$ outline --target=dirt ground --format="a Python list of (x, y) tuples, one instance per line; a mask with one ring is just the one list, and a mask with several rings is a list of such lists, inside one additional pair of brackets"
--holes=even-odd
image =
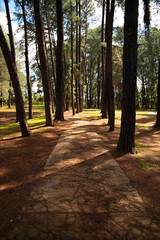
[[(0, 226), (0, 232), (9, 228), (12, 223), (21, 219), (22, 209), (27, 203), (27, 200), (34, 186), (42, 179), (44, 174), (43, 169), (45, 163), (57, 142), (64, 129), (69, 127), (70, 122), (69, 122), (68, 118), (72, 114), (66, 113), (66, 122), (58, 123), (53, 127), (48, 127), (42, 126), (31, 129), (31, 136), (24, 138), (19, 137), (19, 133), (15, 132), (14, 134), (9, 130), (0, 132), (0, 162), (1, 166), (0, 173), (0, 217), (1, 221)], [(138, 116), (137, 119), (138, 126), (136, 128), (136, 144), (138, 153), (134, 155), (128, 154), (122, 154), (116, 151), (116, 146), (118, 141), (120, 129), (120, 120), (116, 121), (115, 132), (109, 132), (106, 120), (95, 117), (88, 118), (92, 112), (84, 112), (77, 115), (77, 118), (84, 118), (89, 121), (91, 130), (96, 132), (100, 135), (104, 142), (104, 144), (109, 150), (129, 179), (133, 187), (137, 189), (144, 202), (152, 215), (159, 221), (160, 219), (160, 155), (160, 130), (152, 128), (156, 118), (152, 116)], [(15, 122), (15, 113), (14, 111), (6, 113), (0, 112), (0, 124), (3, 125)]]

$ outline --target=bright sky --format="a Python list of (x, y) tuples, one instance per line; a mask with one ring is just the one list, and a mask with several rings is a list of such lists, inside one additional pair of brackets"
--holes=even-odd
[[(160, 29), (160, 2), (158, 7), (156, 7), (156, 5), (152, 3), (150, 6), (151, 10), (151, 25), (152, 27), (156, 27)], [(121, 8), (116, 7), (115, 9), (114, 20), (114, 27), (121, 26), (123, 26), (124, 22), (124, 13)], [(102, 9), (98, 7), (96, 3), (95, 4), (96, 13), (95, 11), (95, 17), (97, 21), (95, 24), (95, 22), (90, 26), (91, 28), (98, 27), (101, 23)], [(144, 12), (143, 5), (143, 1), (141, 0), (139, 0), (139, 21), (138, 19), (139, 24), (142, 28), (144, 27), (143, 20)], [(157, 9), (159, 9), (159, 12), (157, 12)]]
[[(155, 4), (151, 4), (151, 12), (152, 10), (151, 19), (151, 25), (152, 27), (156, 27), (160, 29), (160, 4), (159, 7), (159, 13), (157, 13), (157, 11), (155, 8)], [(123, 11), (119, 8), (116, 7), (114, 17), (115, 15), (114, 22), (114, 27), (121, 26), (123, 26), (124, 20), (124, 15)], [(93, 28), (97, 27), (97, 26), (101, 25), (101, 21), (102, 9), (98, 7), (96, 3), (95, 4), (95, 18), (94, 16), (95, 21), (90, 24), (90, 27)], [(7, 23), (5, 10), (4, 1), (2, 0), (0, 0), (0, 8), (2, 11), (0, 14), (0, 24), (1, 24), (7, 28)], [(12, 23), (13, 31), (15, 32), (18, 27), (17, 23), (18, 22), (14, 21), (14, 17), (13, 12), (15, 11), (14, 6), (14, 0), (10, 0), (9, 2), (9, 6), (11, 14), (11, 18), (13, 19)], [(142, 0), (140, 0), (139, 9), (139, 24), (143, 29), (144, 24), (143, 23), (143, 7)]]
[[(17, 33), (16, 31), (18, 27), (18, 25), (13, 14), (15, 10), (15, 7), (14, 0), (10, 0), (9, 2), (9, 6), (11, 15), (13, 32), (16, 40), (17, 41), (22, 38), (22, 37), (24, 33), (23, 32)], [(159, 12), (158, 14), (154, 4), (152, 4), (151, 7), (151, 13), (152, 11), (151, 18), (151, 25), (152, 27), (156, 27), (160, 29), (160, 5), (159, 8)], [(116, 7), (115, 9), (114, 20), (114, 27), (121, 26), (123, 26), (124, 22), (124, 14), (121, 8)], [(100, 24), (101, 26), (102, 8), (97, 7), (97, 3), (95, 3), (95, 11), (94, 20), (91, 24), (90, 22), (90, 28), (94, 28), (99, 26)], [(6, 29), (8, 31), (7, 21), (6, 17), (4, 1), (2, 0), (0, 0), (0, 24), (2, 24)], [(139, 5), (139, 27), (143, 29), (144, 26), (143, 21), (143, 17), (144, 13), (142, 0), (139, 0), (140, 4)]]

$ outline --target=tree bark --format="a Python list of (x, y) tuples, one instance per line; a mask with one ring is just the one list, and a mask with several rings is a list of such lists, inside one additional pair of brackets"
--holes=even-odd
[(53, 125), (52, 108), (51, 86), (51, 81), (50, 77), (48, 60), (47, 55), (45, 43), (44, 33), (41, 15), (40, 2), (40, 0), (34, 0), (34, 10), (35, 16), (36, 34), (38, 43), (38, 47), (40, 60), (40, 67), (41, 71), (42, 79), (44, 94), (45, 106), (46, 122), (46, 126), (51, 126)]
[(56, 0), (57, 16), (57, 43), (56, 62), (56, 71), (57, 75), (56, 94), (56, 107), (55, 120), (59, 120), (63, 121), (64, 119), (64, 75), (63, 77), (64, 69), (63, 63), (64, 57), (64, 45), (63, 41), (64, 37), (63, 28), (63, 16), (62, 5), (62, 1), (60, 0)]
[(106, 55), (105, 74), (105, 82), (106, 80), (105, 88), (104, 101), (106, 101), (108, 106), (108, 113), (110, 129), (112, 131), (114, 131), (114, 121), (115, 117), (114, 102), (114, 91), (113, 87), (112, 70), (112, 36), (113, 22), (114, 8), (115, 0), (107, 0), (106, 12), (107, 18), (107, 22), (106, 26), (107, 30), (106, 40), (107, 46), (106, 51)]
[[(13, 38), (13, 34), (11, 22), (10, 13), (8, 4), (8, 0), (4, 0), (5, 4), (5, 5), (7, 16), (8, 27), (9, 35), (10, 44), (12, 57), (13, 57), (13, 61), (14, 61), (16, 67), (16, 59), (15, 48)], [(16, 107), (16, 122), (17, 122), (19, 121), (17, 105)]]
[(82, 112), (83, 106), (82, 94), (82, 90), (81, 75), (81, 0), (79, 0), (79, 57), (78, 61), (79, 69), (79, 111)]
[(1, 88), (1, 90), (0, 103), (1, 109), (3, 106), (3, 92)]
[(97, 83), (97, 107), (99, 110), (100, 106), (100, 87), (101, 83), (100, 78), (100, 55), (99, 53), (98, 62), (98, 70)]
[(6, 62), (12, 83), (15, 95), (15, 99), (17, 108), (20, 125), (22, 136), (25, 137), (30, 135), (30, 131), (26, 120), (25, 112), (23, 99), (21, 90), (18, 76), (17, 71), (13, 58), (6, 40), (1, 27), (0, 25), (0, 45)]
[(158, 68), (159, 66), (158, 73), (158, 79), (157, 94), (157, 111), (156, 122), (154, 126), (152, 127), (160, 127), (160, 60), (159, 58), (159, 63)]
[(10, 78), (9, 84), (8, 97), (8, 108), (11, 108), (11, 87), (12, 85), (11, 80)]
[[(84, 65), (83, 70), (83, 78), (82, 93), (82, 98), (83, 100), (84, 92), (84, 85), (89, 85), (87, 84), (86, 69), (86, 62), (87, 48), (87, 38), (88, 28), (87, 17), (87, 13), (86, 15), (86, 19), (85, 34), (85, 40), (84, 55), (84, 63), (83, 67)], [(88, 107), (88, 98), (86, 93), (87, 102), (86, 100), (87, 105)], [(87, 88), (86, 89), (87, 91)]]
[(122, 108), (121, 129), (120, 136), (117, 148), (120, 151), (130, 153), (135, 153), (135, 92), (136, 88), (137, 66), (137, 38), (138, 16), (138, 0), (133, 1), (127, 0), (125, 2), (125, 14), (124, 33), (124, 37), (123, 70), (123, 79), (122, 102)]
[[(49, 19), (47, 11), (47, 5), (46, 0), (44, 1), (45, 3), (45, 7), (46, 19), (47, 23), (48, 35), (49, 39), (50, 53), (51, 60), (52, 66), (52, 78), (53, 76), (55, 87), (56, 85), (56, 75), (55, 66), (53, 53), (52, 44), (51, 35), (51, 31)], [(51, 87), (52, 103), (52, 110), (53, 114), (55, 112), (54, 105), (54, 94), (53, 87), (53, 83), (51, 80)]]
[(71, 15), (71, 94), (72, 110), (72, 114), (75, 115), (75, 109), (74, 102), (73, 87), (73, 65), (74, 61), (73, 56), (73, 10), (72, 1), (70, 1)]
[(29, 107), (29, 119), (32, 119), (33, 118), (32, 105), (32, 90), (31, 85), (30, 72), (29, 65), (28, 50), (28, 39), (27, 30), (26, 15), (25, 11), (24, 0), (22, 0), (22, 4), (21, 4), (23, 15), (24, 26), (25, 38), (25, 61), (26, 67), (27, 83), (28, 91)]
[[(79, 56), (79, 52), (78, 45), (79, 47), (78, 36), (78, 20), (76, 20), (76, 71), (77, 69), (76, 74), (76, 105), (77, 111), (75, 112), (79, 113), (80, 109), (79, 102), (79, 80), (77, 72), (78, 72), (78, 64), (79, 60), (78, 62)], [(76, 15), (78, 18), (78, 0), (76, 0)]]
[(104, 88), (105, 76), (105, 62), (104, 55), (105, 49), (103, 45), (104, 43), (104, 23), (105, 7), (105, 0), (103, 0), (102, 13), (102, 22), (101, 37), (101, 44), (102, 42), (101, 50), (101, 54), (102, 70), (102, 86), (101, 101), (101, 106), (102, 118), (107, 118), (107, 113), (106, 109), (103, 108), (104, 98), (104, 90), (105, 86)]
[(90, 70), (89, 83), (89, 108), (91, 108), (93, 103), (92, 89), (92, 59), (91, 57), (90, 66)]

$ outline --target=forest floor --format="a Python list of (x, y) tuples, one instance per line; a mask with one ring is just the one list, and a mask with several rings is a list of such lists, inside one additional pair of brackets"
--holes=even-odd
[[(56, 122), (53, 127), (45, 127), (43, 118), (36, 122), (32, 121), (30, 125), (31, 131), (31, 136), (24, 138), (20, 137), (19, 127), (15, 124), (15, 110), (13, 109), (4, 111), (2, 107), (0, 110), (0, 161), (1, 165), (0, 176), (0, 220), (1, 218), (0, 229), (1, 233), (8, 230), (11, 226), (22, 218), (22, 210), (28, 203), (28, 199), (34, 187), (38, 185), (41, 180), (44, 176), (44, 166), (49, 156), (56, 145), (60, 137), (64, 131), (70, 128), (72, 122), (68, 119), (71, 117), (71, 112), (65, 112), (65, 122)], [(76, 114), (77, 119), (81, 119), (86, 121), (91, 131), (96, 132), (103, 139), (104, 145), (110, 152), (130, 181), (131, 186), (137, 190), (150, 214), (158, 223), (160, 220), (160, 143), (160, 129), (151, 128), (155, 122), (155, 112), (138, 112), (136, 119), (137, 124), (136, 129), (136, 145), (138, 153), (134, 155), (130, 154), (124, 154), (117, 152), (116, 147), (118, 141), (120, 130), (120, 111), (116, 111), (116, 126), (114, 132), (110, 132), (107, 123), (107, 119), (100, 119), (100, 111), (92, 109), (93, 110), (86, 110), (82, 113)], [(41, 111), (39, 110), (34, 111), (35, 117), (40, 115)]]

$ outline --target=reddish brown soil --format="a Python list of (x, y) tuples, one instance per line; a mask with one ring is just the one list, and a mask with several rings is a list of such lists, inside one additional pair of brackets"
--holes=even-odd
[[(0, 139), (5, 139), (0, 141), (0, 166), (1, 164), (0, 173), (0, 231), (9, 227), (12, 223), (21, 218), (21, 213), (22, 209), (27, 203), (28, 198), (33, 187), (43, 178), (44, 174), (43, 168), (45, 164), (48, 157), (52, 151), (58, 140), (62, 132), (63, 127), (63, 123), (57, 125), (53, 127), (48, 127), (42, 126), (31, 130), (31, 137), (21, 138), (20, 136), (20, 132), (16, 132), (13, 134), (12, 130), (7, 130), (7, 135), (2, 131), (0, 134)], [(12, 112), (12, 114), (5, 113), (1, 119), (1, 124), (9, 124), (15, 122), (15, 113)], [(11, 133), (14, 137), (10, 137)]]
[[(28, 199), (33, 187), (44, 177), (43, 167), (47, 159), (57, 142), (64, 128), (69, 127), (69, 121), (61, 123), (57, 123), (55, 127), (47, 127), (43, 126), (31, 130), (31, 136), (24, 138), (18, 137), (19, 133), (15, 132), (14, 137), (11, 138), (9, 134), (13, 134), (10, 129), (6, 134), (2, 131), (0, 134), (0, 139), (4, 138), (5, 139), (0, 141), (0, 162), (1, 166), (0, 173), (0, 217), (1, 221), (0, 226), (0, 231), (9, 227), (14, 222), (21, 219), (22, 209), (27, 203)], [(160, 221), (160, 140), (160, 130), (149, 127), (136, 127), (136, 139), (138, 154), (134, 155), (126, 154), (122, 154), (116, 151), (116, 147), (118, 140), (120, 129), (119, 121), (117, 121), (115, 131), (110, 133), (108, 130), (108, 126), (103, 124), (107, 120), (94, 120), (94, 118), (88, 120), (92, 131), (97, 132), (102, 138), (105, 144), (130, 180), (132, 186), (136, 188), (152, 214)], [(0, 124), (8, 124), (15, 121), (15, 113), (11, 112), (9, 114), (0, 112), (1, 121)], [(137, 121), (142, 124), (153, 125), (155, 118), (139, 116)], [(142, 163), (149, 164), (147, 163), (154, 164), (153, 169), (143, 169)], [(81, 118), (86, 117), (86, 113), (77, 115)]]

